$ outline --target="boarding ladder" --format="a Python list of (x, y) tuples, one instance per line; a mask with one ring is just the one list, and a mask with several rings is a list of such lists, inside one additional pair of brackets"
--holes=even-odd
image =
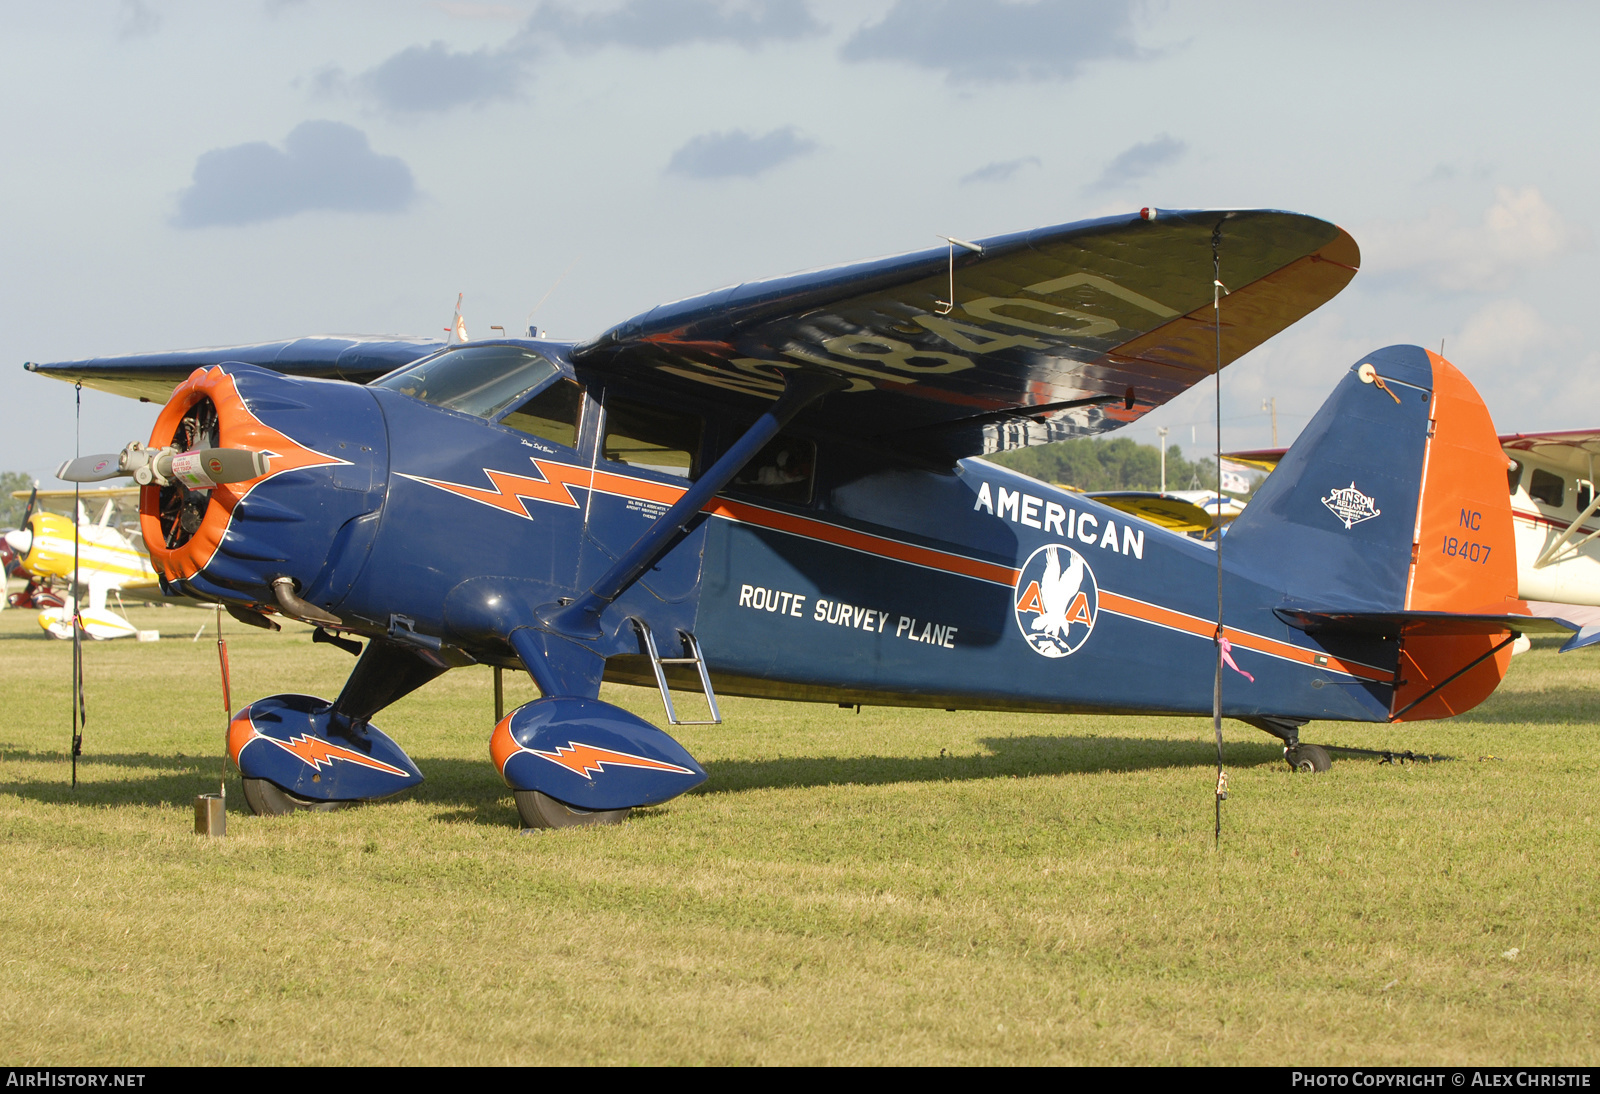
[[(634, 617), (630, 620), (635, 626), (652, 666), (661, 695), (669, 725), (716, 725), (722, 722), (707, 668), (699, 646), (693, 634), (680, 629), (677, 633), (688, 656), (669, 658), (661, 657), (649, 626), (641, 619)], [(671, 697), (664, 665), (692, 665), (696, 667), (711, 716), (709, 720), (697, 721), (686, 721), (678, 719)]]

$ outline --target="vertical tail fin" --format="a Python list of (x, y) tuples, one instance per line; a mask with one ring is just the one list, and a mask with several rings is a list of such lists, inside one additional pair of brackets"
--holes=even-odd
[(462, 303), (464, 299), (464, 293), (459, 293), (455, 310), (446, 344), (453, 345), (464, 343), (471, 340), (467, 332), (462, 314)]
[[(1503, 455), (1487, 409), (1469, 381), (1443, 358), (1416, 346), (1394, 346), (1369, 354), (1353, 367), (1229, 530), (1223, 549), (1225, 564), (1284, 591), (1286, 604), (1319, 610), (1394, 616), (1412, 613), (1503, 615), (1516, 610), (1517, 570)], [(1475, 706), (1498, 685), (1510, 656), (1508, 648), (1486, 657), (1509, 632), (1485, 633), (1482, 623), (1452, 627), (1448, 618), (1399, 625), (1399, 677), (1390, 713), (1408, 720), (1447, 716)]]

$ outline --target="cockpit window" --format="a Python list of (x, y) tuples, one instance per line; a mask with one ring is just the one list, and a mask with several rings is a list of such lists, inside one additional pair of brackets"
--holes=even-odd
[(1529, 493), (1534, 500), (1542, 502), (1550, 507), (1559, 508), (1563, 505), (1565, 492), (1565, 481), (1562, 477), (1540, 469), (1534, 468), (1529, 487)]
[(576, 447), (577, 429), (582, 403), (582, 390), (573, 381), (561, 380), (549, 386), (500, 420), (500, 424), (569, 447)]
[(603, 453), (605, 459), (684, 478), (692, 478), (697, 468), (703, 423), (699, 417), (622, 398), (608, 397), (606, 401), (605, 431)]
[(506, 345), (484, 345), (450, 349), (424, 359), (406, 369), (377, 380), (373, 386), (385, 387), (436, 405), (483, 417), (490, 417), (502, 410), (520, 395), (559, 371), (558, 367), (543, 356), (521, 347)]
[(779, 436), (765, 446), (733, 479), (729, 488), (746, 493), (759, 495), (770, 499), (804, 505), (811, 502), (815, 470), (816, 446), (809, 440)]

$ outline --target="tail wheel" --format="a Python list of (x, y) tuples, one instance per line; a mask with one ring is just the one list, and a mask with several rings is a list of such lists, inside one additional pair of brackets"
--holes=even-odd
[(576, 827), (622, 823), (631, 813), (631, 808), (599, 811), (587, 811), (574, 808), (536, 790), (514, 790), (513, 794), (524, 828), (531, 829)]
[(347, 807), (356, 803), (337, 801), (313, 801), (292, 795), (268, 780), (245, 777), (243, 781), (244, 796), (253, 814), (259, 816), (276, 816), (305, 811), (327, 812)]
[(1327, 772), (1331, 766), (1331, 757), (1323, 747), (1313, 744), (1301, 744), (1286, 750), (1286, 759), (1293, 771), (1307, 773)]

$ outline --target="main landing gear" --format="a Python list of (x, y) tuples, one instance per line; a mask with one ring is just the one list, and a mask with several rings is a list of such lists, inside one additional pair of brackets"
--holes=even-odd
[(372, 714), (445, 672), (445, 665), (429, 662), (398, 644), (374, 638), (367, 645), (338, 699), (332, 702), (309, 695), (281, 694), (254, 701), (235, 715), (229, 730), (229, 753), (243, 776), (245, 800), (255, 815), (280, 815), (303, 811), (328, 811), (392, 796), (422, 783), (422, 774), (400, 746), (370, 722)]
[(321, 801), (299, 797), (288, 792), (265, 778), (247, 778), (243, 779), (243, 793), (251, 812), (258, 816), (278, 816), (303, 811), (326, 812), (348, 807), (357, 803), (353, 801)]
[(491, 757), (512, 791), (525, 828), (561, 828), (622, 822), (634, 807), (655, 804), (678, 795), (704, 781), (706, 774), (694, 759), (674, 738), (637, 716), (596, 698), (550, 697), (529, 702), (508, 714), (496, 727), (490, 743)]
[(582, 810), (559, 801), (537, 790), (514, 790), (513, 794), (524, 829), (564, 828), (621, 823), (631, 815), (632, 807), (606, 810)]

